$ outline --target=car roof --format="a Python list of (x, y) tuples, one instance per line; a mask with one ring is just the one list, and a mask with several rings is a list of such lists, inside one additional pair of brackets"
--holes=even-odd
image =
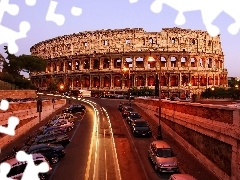
[[(16, 156), (12, 158), (5, 161), (4, 162), (9, 164), (11, 166), (16, 163), (19, 162), (16, 158)], [(36, 154), (32, 154), (32, 156), (34, 160), (39, 159), (43, 159), (41, 158), (45, 159), (45, 158), (42, 154), (38, 153), (34, 153)]]
[(154, 141), (150, 144), (155, 144), (157, 148), (172, 148), (164, 141), (156, 140), (158, 141)]
[(38, 145), (34, 145), (29, 148), (29, 151), (32, 151), (40, 148), (47, 147), (49, 146), (46, 144), (36, 144)]
[(170, 176), (172, 177), (171, 178), (175, 180), (198, 180), (192, 176), (188, 174), (174, 174)]

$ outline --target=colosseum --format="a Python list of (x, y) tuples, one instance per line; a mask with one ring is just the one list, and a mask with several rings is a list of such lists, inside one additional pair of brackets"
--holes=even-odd
[(220, 35), (212, 38), (206, 31), (185, 29), (175, 27), (173, 28), (164, 28), (159, 32), (147, 32), (141, 28), (112, 29), (103, 30), (78, 32), (73, 34), (61, 36), (40, 42), (31, 47), (30, 51), (32, 55), (39, 56), (47, 61), (46, 72), (31, 73), (31, 79), (34, 84), (42, 90), (46, 90), (52, 78), (57, 79), (59, 83), (71, 89), (85, 89), (93, 91), (124, 93), (130, 88), (134, 87), (139, 89), (144, 87), (155, 88), (156, 74), (161, 75), (160, 81), (162, 93), (168, 95), (172, 93), (186, 94), (186, 92), (199, 94), (207, 88), (212, 87), (227, 87), (227, 69), (224, 68), (224, 56), (221, 46)]

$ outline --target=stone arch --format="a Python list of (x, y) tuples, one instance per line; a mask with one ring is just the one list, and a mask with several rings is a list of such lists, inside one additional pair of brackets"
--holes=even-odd
[(100, 78), (95, 76), (93, 79), (93, 87), (100, 87)]
[(115, 58), (114, 61), (114, 68), (121, 68), (121, 59), (119, 58)]
[(171, 74), (170, 79), (171, 86), (178, 86), (178, 76), (176, 75), (172, 75)]
[(153, 75), (149, 75), (151, 76), (148, 76), (147, 80), (148, 80), (147, 84), (149, 85), (147, 86), (154, 86), (156, 82), (155, 80), (155, 76)]
[(114, 79), (114, 87), (121, 87), (122, 83), (121, 81), (121, 77), (119, 76), (115, 76)]
[(104, 87), (110, 87), (111, 80), (110, 77), (106, 76), (104, 76), (103, 80), (104, 82), (103, 83)]
[(161, 77), (160, 82), (161, 86), (167, 86), (167, 77), (165, 75), (161, 75)]
[(53, 68), (53, 71), (57, 71), (57, 65), (54, 61), (52, 64)]
[(83, 87), (90, 87), (90, 81), (89, 77), (84, 76), (82, 82)]
[(138, 75), (136, 79), (136, 85), (139, 86), (145, 86), (145, 80), (143, 76), (144, 75)]
[(86, 58), (86, 59), (83, 60), (83, 69), (90, 69), (90, 60)]
[(77, 60), (75, 62), (75, 70), (80, 70), (80, 62), (81, 61)]
[(93, 69), (99, 69), (100, 67), (100, 63), (99, 59), (93, 59)]
[(104, 58), (103, 61), (103, 69), (109, 69), (110, 65), (110, 59), (108, 58)]
[(142, 57), (138, 57), (137, 59), (136, 57), (136, 68), (144, 68), (144, 59)]
[(59, 71), (64, 71), (64, 63), (65, 62), (61, 61), (59, 63)]

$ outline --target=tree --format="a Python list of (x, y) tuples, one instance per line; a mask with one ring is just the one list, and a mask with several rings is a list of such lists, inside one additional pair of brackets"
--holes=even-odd
[(58, 81), (55, 79), (51, 79), (50, 84), (49, 82), (48, 89), (46, 90), (51, 91), (57, 91), (59, 89), (58, 85)]
[(20, 73), (21, 71), (29, 73), (31, 72), (38, 71), (43, 71), (46, 69), (46, 65), (47, 65), (45, 60), (39, 57), (30, 55), (25, 55), (25, 54), (18, 56), (13, 55), (15, 54), (10, 54), (8, 51), (8, 50), (7, 46), (4, 46), (5, 52), (7, 55), (6, 59), (9, 61), (5, 61), (3, 67), (4, 71), (2, 72), (7, 72), (14, 75), (20, 75)]

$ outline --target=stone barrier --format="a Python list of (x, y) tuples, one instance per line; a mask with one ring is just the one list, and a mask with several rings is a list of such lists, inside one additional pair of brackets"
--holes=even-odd
[(35, 90), (0, 90), (0, 99), (11, 98), (15, 99), (30, 98), (36, 98), (37, 96), (37, 94)]
[[(15, 136), (11, 136), (3, 134), (0, 133), (0, 148), (2, 148), (7, 144), (19, 137), (30, 129), (35, 125), (39, 123), (39, 112), (37, 112), (37, 110), (36, 101), (30, 101), (28, 102), (20, 102), (22, 103), (14, 102), (10, 102), (9, 105), (9, 110), (5, 111), (0, 110), (0, 125), (7, 127), (8, 123), (8, 118), (12, 116), (15, 116), (19, 118), (20, 122), (16, 127)], [(54, 107), (51, 100), (49, 100), (43, 101), (42, 105), (41, 120), (43, 120), (66, 104), (66, 100), (64, 99), (58, 99), (60, 100), (55, 100)]]
[[(235, 180), (240, 179), (240, 108), (234, 108), (221, 105), (205, 104), (185, 102), (162, 100), (161, 105), (161, 126), (168, 132), (191, 153), (220, 179), (227, 180)], [(152, 117), (158, 123), (158, 113), (159, 101), (157, 100), (136, 98), (134, 103), (138, 106)]]

